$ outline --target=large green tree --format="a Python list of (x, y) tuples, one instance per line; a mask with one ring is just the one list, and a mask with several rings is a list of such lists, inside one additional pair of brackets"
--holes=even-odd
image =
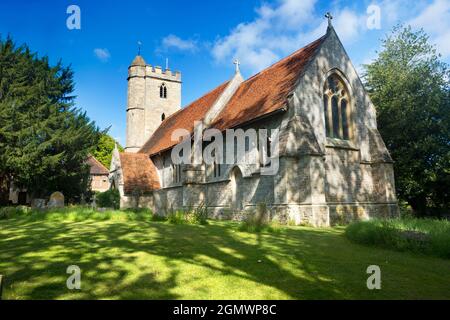
[(443, 62), (423, 30), (415, 31), (410, 27), (396, 26), (391, 33), (382, 42), (382, 49), (373, 63), (365, 66), (364, 81), (377, 111), (378, 127), (394, 160), (397, 191), (399, 198), (410, 204), (416, 214), (420, 215), (439, 214), (443, 212), (449, 213), (450, 167), (450, 125), (449, 82), (450, 76), (448, 65)]
[(39, 57), (25, 45), (18, 47), (9, 36), (5, 41), (0, 38), (0, 176), (3, 181), (14, 182), (17, 186), (24, 187), (36, 197), (46, 196), (56, 190), (61, 191), (70, 199), (76, 200), (87, 188), (89, 171), (84, 162), (90, 149), (98, 143), (99, 131), (95, 124), (82, 112), (74, 107), (74, 98), (72, 94), (74, 89), (73, 73), (70, 67), (64, 67), (61, 62), (51, 67), (47, 57)]
[[(91, 150), (91, 154), (98, 160), (107, 168), (109, 169), (110, 167), (112, 157), (112, 153), (115, 147), (116, 142), (111, 136), (107, 134), (108, 129), (106, 129), (101, 135), (99, 139), (98, 144)], [(119, 151), (122, 152), (124, 148), (119, 144), (117, 144)]]

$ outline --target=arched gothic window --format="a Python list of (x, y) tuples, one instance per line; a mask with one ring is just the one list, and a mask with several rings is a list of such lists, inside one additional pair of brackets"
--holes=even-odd
[(163, 83), (160, 87), (160, 98), (166, 99), (167, 97), (167, 88), (165, 84)]
[(349, 105), (349, 95), (345, 85), (341, 78), (336, 74), (332, 74), (328, 78), (325, 84), (323, 100), (324, 106), (325, 122), (326, 136), (332, 138), (347, 140), (350, 140), (350, 121), (351, 117)]

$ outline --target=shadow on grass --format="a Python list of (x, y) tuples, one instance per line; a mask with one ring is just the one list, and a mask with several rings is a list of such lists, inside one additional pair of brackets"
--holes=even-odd
[[(355, 257), (346, 240), (341, 236), (341, 232), (334, 229), (287, 228), (275, 234), (250, 234), (237, 231), (237, 225), (230, 222), (213, 222), (206, 226), (188, 225), (174, 225), (158, 222), (126, 222), (108, 221), (60, 222), (37, 221), (24, 223), (18, 219), (6, 222), (0, 233), (0, 271), (6, 270), (5, 295), (9, 289), (15, 294), (5, 298), (56, 299), (70, 298), (79, 299), (157, 299), (198, 298), (197, 294), (214, 298), (221, 297), (220, 293), (200, 279), (199, 286), (190, 297), (180, 293), (179, 288), (204, 277), (230, 276), (244, 279), (256, 284), (270, 287), (290, 298), (299, 299), (320, 299), (359, 298), (362, 291), (367, 295), (365, 265)], [(82, 291), (69, 291), (65, 285), (67, 277), (66, 268), (74, 263), (82, 269)], [(186, 266), (201, 267), (208, 271), (201, 275), (193, 274), (190, 280), (180, 276), (187, 270)], [(251, 299), (252, 288), (245, 288), (249, 293), (247, 297)], [(372, 255), (375, 262), (385, 258)], [(355, 264), (360, 273), (354, 274)]]

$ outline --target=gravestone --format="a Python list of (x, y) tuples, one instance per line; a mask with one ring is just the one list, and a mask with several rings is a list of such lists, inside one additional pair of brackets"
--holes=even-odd
[(46, 200), (44, 199), (40, 199), (37, 198), (33, 199), (31, 203), (31, 207), (37, 209), (44, 209), (46, 205)]
[(60, 208), (64, 207), (64, 195), (60, 192), (55, 192), (51, 194), (50, 199), (48, 203), (48, 208)]
[(3, 277), (4, 276), (0, 275), (0, 300), (2, 300), (3, 282)]

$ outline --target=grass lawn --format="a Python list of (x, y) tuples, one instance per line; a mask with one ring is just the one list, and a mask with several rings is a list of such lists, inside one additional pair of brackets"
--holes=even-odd
[[(118, 214), (116, 218), (100, 219), (79, 219), (46, 217), (35, 219), (15, 217), (0, 221), (0, 274), (6, 275), (3, 297), (7, 299), (438, 299), (450, 299), (450, 260), (363, 246), (349, 242), (343, 234), (344, 228), (317, 229), (302, 227), (286, 227), (275, 233), (263, 233), (259, 234), (240, 232), (237, 223), (211, 221), (206, 225), (175, 225), (165, 222), (140, 221), (124, 214)], [(366, 287), (366, 268), (370, 265), (380, 265), (382, 274), (382, 290), (369, 291)], [(82, 269), (81, 290), (70, 291), (66, 287), (66, 270), (69, 265), (77, 265)]]

